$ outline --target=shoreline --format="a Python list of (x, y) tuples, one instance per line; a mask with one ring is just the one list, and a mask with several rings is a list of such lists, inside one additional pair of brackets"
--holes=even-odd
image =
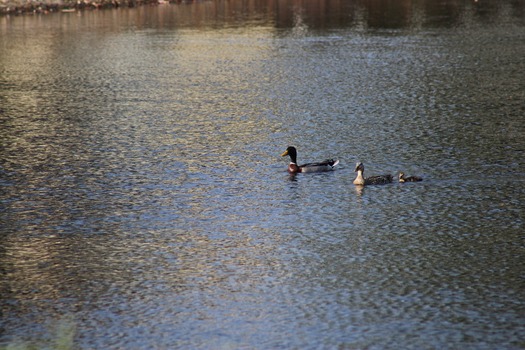
[[(69, 0), (63, 1), (59, 0), (54, 2), (34, 1), (0, 1), (0, 16), (32, 14), (44, 14), (64, 12), (73, 12), (83, 10), (112, 9), (121, 7), (126, 8), (131, 8), (146, 5), (156, 5), (168, 3), (168, 1), (159, 0), (80, 0), (82, 1)], [(170, 2), (178, 3), (182, 1), (169, 1)]]

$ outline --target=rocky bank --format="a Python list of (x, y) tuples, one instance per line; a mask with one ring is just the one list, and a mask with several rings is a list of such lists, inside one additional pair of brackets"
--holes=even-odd
[(129, 7), (134, 7), (143, 5), (164, 3), (164, 0), (50, 0), (46, 1), (32, 0), (0, 0), (0, 15), (42, 14), (57, 12), (71, 12), (79, 10), (84, 10), (108, 8)]

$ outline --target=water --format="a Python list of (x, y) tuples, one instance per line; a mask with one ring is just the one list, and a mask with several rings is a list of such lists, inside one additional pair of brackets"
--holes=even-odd
[[(525, 26), (524, 6), (516, 2), (478, 3), (425, 1), (413, 4), (290, 2), (275, 4), (220, 1), (90, 12), (0, 18), (0, 186), (1, 345), (48, 346), (69, 329), (76, 349), (154, 348), (223, 349), (325, 348), (414, 349), (445, 348), (480, 349), (516, 349), (525, 347), (524, 215), (525, 211), (525, 81)], [(290, 143), (298, 147), (299, 163), (339, 157), (341, 165), (336, 172), (289, 177), (281, 154)], [(357, 160), (364, 162), (367, 175), (403, 172), (424, 177), (424, 182), (359, 188), (352, 185)]]

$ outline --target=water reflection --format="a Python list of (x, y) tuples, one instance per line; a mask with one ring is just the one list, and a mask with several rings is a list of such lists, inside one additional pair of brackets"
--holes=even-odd
[[(311, 29), (316, 30), (326, 30), (355, 27), (365, 30), (414, 29), (441, 27), (453, 27), (496, 23), (503, 17), (514, 20), (518, 23), (523, 23), (525, 10), (522, 2), (510, 0), (494, 2), (488, 1), (452, 1), (440, 2), (431, 0), (414, 2), (406, 0), (393, 2), (388, 0), (356, 1), (333, 0), (329, 1), (318, 0), (312, 1), (273, 1), (252, 0), (248, 1), (212, 1), (180, 3), (169, 6), (161, 6), (157, 8), (141, 7), (132, 10), (106, 11), (96, 15), (89, 12), (62, 15), (58, 25), (67, 27), (78, 21), (73, 16), (80, 16), (83, 25), (94, 26), (102, 24), (115, 31), (120, 31), (124, 28), (118, 24), (124, 22), (137, 29), (152, 28), (214, 28), (255, 26), (297, 30)], [(2, 30), (11, 31), (10, 19), (4, 16), (0, 21)], [(41, 16), (40, 21), (41, 25), (57, 25), (49, 16)]]
[[(523, 149), (523, 5), (511, 1), (488, 5), (473, 2), (217, 1), (123, 10), (0, 19), (0, 65), (5, 68), (0, 78), (0, 186), (0, 270), (7, 277), (0, 281), (3, 343), (45, 332), (43, 324), (71, 313), (78, 324), (78, 348), (212, 348), (221, 345), (232, 348), (387, 347), (441, 348), (451, 345), (513, 347), (521, 345), (521, 268), (524, 191)], [(289, 176), (280, 152), (287, 144), (298, 144), (311, 159), (341, 158), (341, 167), (332, 173)], [(353, 166), (358, 159), (370, 164), (370, 173), (406, 171), (425, 177), (424, 183), (360, 188), (353, 185)]]

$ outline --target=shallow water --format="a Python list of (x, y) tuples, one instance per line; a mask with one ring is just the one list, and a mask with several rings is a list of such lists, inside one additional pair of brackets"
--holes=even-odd
[[(73, 328), (75, 347), (83, 349), (151, 348), (232, 349), (403, 348), (517, 349), (525, 346), (524, 214), (525, 210), (525, 82), (525, 21), (523, 5), (506, 1), (493, 5), (457, 2), (438, 5), (430, 1), (410, 5), (355, 3), (280, 2), (276, 5), (221, 1), (104, 11), (0, 18), (0, 187), (1, 344), (45, 344), (52, 342), (62, 324)], [(288, 160), (279, 156), (290, 143), (298, 147), (299, 163), (338, 157), (342, 163), (336, 172), (290, 176), (285, 172)], [(352, 183), (357, 160), (364, 162), (367, 175), (403, 172), (424, 177), (424, 182), (357, 188)]]

